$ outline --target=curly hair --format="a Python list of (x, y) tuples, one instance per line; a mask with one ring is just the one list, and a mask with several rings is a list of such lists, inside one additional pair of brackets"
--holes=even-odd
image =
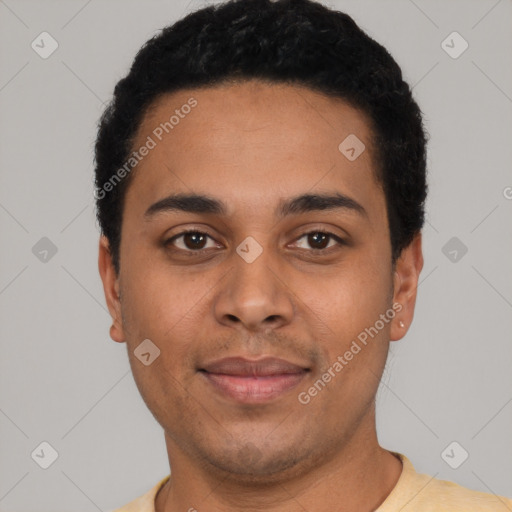
[(128, 74), (117, 83), (113, 97), (100, 119), (95, 149), (95, 174), (97, 218), (103, 235), (107, 237), (115, 271), (119, 273), (121, 232), (124, 198), (134, 173), (128, 173), (116, 186), (103, 187), (129, 157), (137, 130), (147, 110), (161, 95), (187, 88), (214, 86), (228, 81), (254, 79), (304, 86), (328, 96), (342, 99), (365, 114), (371, 120), (376, 167), (375, 174), (384, 191), (389, 224), (393, 264), (424, 224), (424, 206), (427, 194), (426, 171), (426, 135), (420, 110), (413, 98), (411, 89), (403, 79), (401, 69), (386, 49), (361, 30), (350, 16), (310, 0), (232, 0), (198, 10), (162, 30), (139, 49)]

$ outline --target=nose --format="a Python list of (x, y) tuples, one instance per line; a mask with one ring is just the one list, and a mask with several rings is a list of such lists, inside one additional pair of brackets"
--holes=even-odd
[(291, 322), (294, 314), (293, 294), (277, 264), (272, 258), (270, 249), (264, 249), (260, 256), (255, 260), (249, 263), (237, 254), (233, 254), (233, 266), (226, 279), (223, 279), (214, 304), (214, 310), (217, 321), (221, 324), (242, 329), (253, 332), (279, 328)]

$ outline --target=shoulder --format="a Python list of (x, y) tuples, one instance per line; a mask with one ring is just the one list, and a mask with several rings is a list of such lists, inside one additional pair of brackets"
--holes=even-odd
[(125, 505), (110, 512), (155, 512), (155, 499), (158, 492), (165, 484), (169, 480), (170, 474), (160, 481), (148, 491), (144, 494), (138, 497), (132, 501)]
[(417, 473), (409, 459), (401, 454), (394, 454), (402, 460), (403, 468), (402, 474), (395, 487), (383, 504), (379, 507), (378, 512), (390, 512), (398, 510), (402, 512), (455, 512), (459, 511), (470, 512), (503, 512), (512, 511), (512, 499), (469, 489), (450, 481), (443, 480), (424, 474)]
[(464, 487), (453, 482), (432, 478), (425, 484), (425, 492), (419, 494), (416, 501), (416, 505), (425, 507), (425, 510), (435, 504), (437, 508), (433, 510), (446, 511), (454, 511), (459, 510), (469, 512), (505, 512), (508, 510), (512, 512), (512, 500), (505, 497), (473, 490)]

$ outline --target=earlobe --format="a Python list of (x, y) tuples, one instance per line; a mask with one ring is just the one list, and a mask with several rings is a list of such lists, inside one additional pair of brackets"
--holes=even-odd
[(119, 279), (115, 271), (112, 260), (108, 239), (102, 235), (99, 242), (98, 268), (102, 280), (105, 297), (108, 309), (112, 318), (112, 325), (110, 329), (110, 335), (111, 339), (117, 342), (125, 342), (122, 322), (121, 307), (119, 285)]
[(421, 233), (416, 234), (409, 246), (405, 247), (397, 261), (394, 276), (394, 286), (393, 303), (397, 303), (401, 305), (400, 311), (396, 315), (391, 325), (390, 337), (391, 341), (396, 341), (402, 338), (406, 333), (413, 320), (419, 277), (421, 271), (423, 267), (423, 259)]

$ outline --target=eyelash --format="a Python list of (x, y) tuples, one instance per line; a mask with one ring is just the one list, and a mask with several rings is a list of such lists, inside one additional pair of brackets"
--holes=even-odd
[[(330, 232), (319, 229), (309, 231), (304, 233), (295, 240), (297, 241), (311, 234), (320, 234), (328, 236), (330, 238), (329, 243), (332, 239), (337, 242), (338, 246), (346, 245), (346, 242), (341, 238)], [(173, 242), (177, 239), (187, 234), (194, 234), (205, 235), (212, 240), (214, 239), (208, 233), (195, 229), (187, 229), (164, 241), (163, 244), (166, 247), (172, 246)], [(210, 250), (210, 248), (206, 249), (193, 250), (191, 249), (182, 249), (178, 248), (175, 250), (194, 255), (200, 255)], [(315, 253), (326, 252), (334, 248), (332, 247), (327, 247), (322, 249), (310, 249), (310, 251)]]

